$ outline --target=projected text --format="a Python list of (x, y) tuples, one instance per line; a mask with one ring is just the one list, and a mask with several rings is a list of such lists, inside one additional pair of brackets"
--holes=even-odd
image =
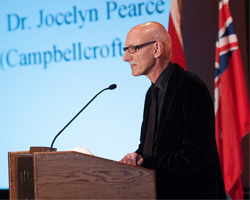
[[(29, 16), (21, 16), (16, 13), (11, 13), (7, 15), (7, 30), (10, 32), (20, 30), (25, 30), (35, 28), (52, 27), (56, 26), (69, 25), (77, 25), (79, 29), (85, 27), (85, 23), (97, 22), (99, 19), (99, 13), (97, 8), (80, 9), (76, 6), (74, 6), (67, 11), (62, 11), (51, 13), (45, 10), (39, 9), (37, 16), (38, 21), (34, 24), (30, 24), (29, 20)], [(118, 1), (109, 1), (102, 7), (105, 8), (106, 6), (106, 20), (110, 20), (116, 18), (137, 17), (145, 15), (160, 14), (164, 12), (165, 10), (164, 6), (165, 4), (163, 0), (158, 0), (154, 1), (141, 2), (137, 4), (133, 3), (127, 4), (119, 4)]]
[(110, 45), (106, 45), (84, 46), (81, 42), (77, 43), (73, 43), (70, 48), (62, 49), (55, 45), (52, 46), (49, 50), (32, 52), (22, 52), (17, 49), (10, 49), (6, 51), (2, 51), (0, 55), (0, 67), (3, 71), (7, 67), (27, 66), (30, 65), (42, 65), (45, 70), (49, 64), (54, 63), (58, 63), (63, 61), (67, 62), (74, 61), (88, 60), (101, 58), (102, 59), (106, 58), (111, 57), (123, 56), (122, 49), (122, 41), (118, 38), (114, 38)]

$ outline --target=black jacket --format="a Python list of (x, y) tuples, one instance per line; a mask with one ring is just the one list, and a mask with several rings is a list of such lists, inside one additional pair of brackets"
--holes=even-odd
[[(168, 84), (160, 117), (159, 122), (156, 145), (156, 153), (150, 157), (144, 158), (143, 167), (155, 170), (156, 174), (157, 190), (157, 198), (162, 199), (225, 199), (225, 192), (215, 139), (215, 124), (213, 103), (211, 97), (207, 88), (201, 79), (193, 73), (186, 71), (177, 64), (174, 63), (175, 67)], [(143, 120), (141, 131), (141, 142), (137, 151), (138, 154), (142, 155), (146, 131), (150, 102), (151, 86), (146, 95)]]

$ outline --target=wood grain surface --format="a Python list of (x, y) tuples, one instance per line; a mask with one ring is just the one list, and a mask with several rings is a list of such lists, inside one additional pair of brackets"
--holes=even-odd
[[(9, 199), (18, 199), (18, 189), (20, 194), (23, 184), (20, 189), (18, 184), (18, 172), (19, 170), (17, 164), (17, 158), (20, 157), (24, 157), (28, 156), (28, 157), (35, 152), (48, 152), (50, 151), (50, 147), (30, 147), (30, 151), (24, 151), (8, 152), (8, 162), (9, 180)], [(32, 166), (28, 166), (29, 169), (31, 169), (34, 167)], [(52, 151), (56, 151), (56, 148), (53, 148)], [(34, 191), (32, 191), (32, 196), (34, 196)], [(33, 171), (29, 170), (29, 171), (33, 174)], [(32, 177), (34, 176), (32, 174)], [(30, 189), (29, 191), (31, 192)], [(29, 194), (28, 196), (30, 196)]]
[(33, 163), (34, 167), (34, 177), (35, 199), (156, 199), (155, 176), (154, 171), (117, 162), (93, 156), (75, 152), (51, 152), (49, 153), (34, 153)]
[(19, 151), (17, 152), (8, 152), (8, 162), (9, 178), (9, 198), (12, 199), (17, 199), (17, 194), (16, 189), (17, 191), (16, 184), (17, 180), (16, 177), (16, 157), (20, 154), (29, 154), (29, 151)]

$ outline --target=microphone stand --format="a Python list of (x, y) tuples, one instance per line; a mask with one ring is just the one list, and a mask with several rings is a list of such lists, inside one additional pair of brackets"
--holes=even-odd
[(57, 134), (53, 140), (51, 145), (50, 152), (52, 152), (53, 146), (54, 143), (57, 138), (68, 126), (84, 109), (95, 99), (98, 95), (104, 91), (109, 89), (112, 90), (116, 88), (116, 84), (113, 84), (109, 86), (109, 87), (102, 90), (91, 99), (78, 113), (67, 123), (61, 131)]

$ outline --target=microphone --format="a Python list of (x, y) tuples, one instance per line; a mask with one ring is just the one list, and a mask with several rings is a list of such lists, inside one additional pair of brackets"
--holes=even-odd
[(118, 86), (115, 84), (113, 84), (109, 86), (108, 89), (112, 90), (116, 88)]
[(68, 126), (84, 109), (95, 99), (98, 95), (104, 91), (109, 89), (112, 90), (116, 88), (118, 86), (115, 84), (113, 84), (108, 87), (102, 90), (98, 93), (84, 106), (66, 125), (55, 137), (52, 142), (50, 150), (52, 153), (53, 145), (54, 143), (57, 138)]

